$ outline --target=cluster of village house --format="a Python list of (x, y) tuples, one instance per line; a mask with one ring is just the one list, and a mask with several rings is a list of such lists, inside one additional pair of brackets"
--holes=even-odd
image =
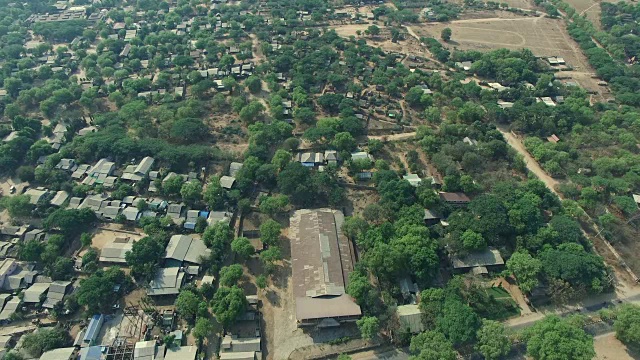
[[(70, 281), (54, 281), (35, 270), (34, 264), (15, 260), (17, 245), (26, 241), (46, 241), (51, 234), (42, 229), (26, 225), (21, 226), (5, 225), (0, 230), (0, 278), (0, 291), (12, 293), (0, 295), (0, 323), (10, 322), (13, 314), (20, 310), (36, 310), (41, 306), (46, 309), (51, 309), (73, 291), (77, 284)], [(199, 217), (203, 219), (210, 225), (219, 222), (229, 223), (231, 216), (228, 212), (188, 209), (184, 204), (168, 202), (159, 197), (143, 198), (128, 196), (121, 200), (110, 200), (107, 194), (90, 195), (84, 198), (73, 197), (65, 191), (51, 192), (44, 188), (28, 188), (24, 193), (34, 205), (50, 204), (54, 206), (78, 209), (87, 208), (93, 210), (103, 221), (114, 220), (120, 215), (133, 224), (143, 216), (155, 217), (162, 212), (187, 231), (194, 229)], [(187, 235), (176, 235), (171, 238), (167, 247), (164, 265), (150, 283), (148, 289), (148, 296), (175, 296), (186, 282), (201, 274), (200, 264), (210, 251), (200, 239)], [(100, 184), (107, 188), (113, 187), (116, 181), (134, 183), (146, 177), (153, 179), (159, 178), (158, 171), (153, 171), (154, 159), (147, 156), (138, 162), (127, 166), (116, 174), (116, 164), (104, 158), (92, 165), (78, 164), (72, 159), (62, 159), (55, 167), (71, 174), (72, 178), (81, 183), (91, 185)], [(125, 254), (132, 249), (133, 241), (126, 237), (115, 237), (101, 249), (99, 260), (104, 265), (115, 264), (126, 265)], [(235, 182), (234, 175), (242, 168), (242, 163), (231, 163), (230, 174), (221, 178), (221, 186), (231, 190)], [(163, 177), (162, 182), (174, 176), (180, 176), (187, 180), (198, 178), (195, 173), (185, 174), (168, 173)], [(150, 210), (140, 211), (136, 205), (141, 200), (147, 201)], [(234, 349), (243, 349), (243, 339), (230, 342), (238, 344)], [(170, 359), (183, 359), (182, 355), (168, 355)], [(151, 181), (149, 192), (156, 193), (155, 185)], [(76, 269), (80, 269), (82, 259), (77, 259)], [(211, 277), (205, 276), (203, 281), (213, 282)], [(167, 354), (175, 352), (169, 348)], [(16, 296), (18, 290), (23, 294)]]
[[(186, 333), (181, 329), (176, 329), (175, 312), (168, 309), (162, 312), (158, 326), (162, 328), (164, 335), (173, 337), (173, 342), (169, 344), (161, 343), (156, 340), (143, 340), (151, 336), (152, 323), (149, 316), (143, 313), (128, 314), (134, 317), (138, 316), (142, 323), (141, 331), (126, 337), (116, 336), (111, 343), (103, 343), (109, 336), (109, 332), (120, 324), (113, 324), (114, 320), (109, 316), (102, 314), (97, 314), (91, 317), (86, 327), (79, 332), (74, 341), (73, 346), (51, 350), (42, 354), (38, 359), (45, 360), (96, 360), (115, 359), (138, 360), (193, 360), (197, 358), (198, 348), (193, 345), (185, 345), (186, 339)], [(259, 301), (256, 295), (247, 296), (248, 307), (243, 315), (228, 330), (221, 340), (219, 359), (224, 360), (255, 360), (262, 359)], [(10, 335), (0, 336), (0, 356), (4, 356), (12, 348), (19, 348), (25, 331)], [(200, 284), (209, 283), (213, 281), (212, 277), (205, 275)], [(20, 351), (27, 358), (34, 358), (27, 353)]]
[[(353, 321), (361, 316), (361, 310), (345, 292), (345, 281), (355, 262), (353, 249), (340, 230), (344, 215), (340, 211), (328, 209), (304, 210), (296, 211), (291, 218), (292, 259), (296, 320), (299, 326), (333, 326)], [(75, 283), (64, 281), (52, 281), (34, 270), (34, 266), (10, 257), (19, 241), (44, 240), (49, 236), (44, 230), (30, 227), (5, 226), (0, 232), (0, 257), (4, 257), (0, 266), (0, 289), (11, 293), (23, 288), (24, 297), (0, 294), (0, 322), (7, 322), (19, 308), (39, 304), (44, 296), (43, 307), (50, 309), (72, 291)], [(73, 197), (64, 191), (52, 192), (44, 188), (32, 188), (25, 191), (33, 204), (49, 203), (54, 206), (72, 208), (91, 208), (102, 220), (111, 221), (122, 215), (126, 221), (134, 223), (142, 217), (165, 214), (187, 230), (192, 230), (200, 217), (209, 223), (229, 222), (230, 213), (187, 208), (184, 204), (168, 202), (160, 197), (141, 198), (129, 195), (121, 200), (112, 200), (105, 194), (91, 195), (85, 198)], [(97, 313), (76, 340), (76, 347), (55, 350), (43, 355), (42, 359), (101, 359), (112, 350), (132, 354), (132, 359), (195, 359), (196, 351), (194, 346), (178, 346), (167, 348), (152, 341), (126, 342), (122, 344), (101, 344), (98, 335), (106, 317)], [(167, 246), (164, 262), (147, 288), (149, 297), (174, 297), (187, 282), (200, 277), (202, 258), (210, 251), (199, 238), (189, 235), (174, 235)], [(147, 193), (158, 193), (153, 180), (166, 180), (178, 175), (187, 180), (197, 179), (199, 174), (163, 174), (154, 170), (154, 158), (147, 157), (118, 171), (116, 164), (108, 159), (101, 159), (95, 164), (78, 164), (72, 159), (62, 159), (56, 168), (70, 173), (72, 178), (82, 184), (99, 185), (111, 190), (118, 182), (135, 183), (147, 177), (151, 180)], [(261, 359), (260, 323), (256, 296), (248, 296), (251, 307), (222, 340), (220, 359)], [(190, 53), (202, 77), (211, 78), (218, 89), (224, 89), (221, 79), (227, 76), (244, 77), (252, 74), (253, 64), (248, 61), (235, 64), (228, 69), (210, 67), (206, 60), (206, 52), (195, 49)], [(422, 330), (419, 311), (415, 303), (418, 290), (408, 277), (399, 281), (406, 303), (398, 307), (398, 315), (403, 325), (414, 333)], [(498, 251), (488, 250), (475, 256), (452, 260), (454, 269), (482, 274), (489, 268), (504, 265)], [(114, 238), (101, 249), (99, 261), (105, 264), (125, 264), (125, 254), (132, 249), (133, 241), (125, 236)], [(320, 169), (327, 165), (337, 165), (341, 159), (335, 150), (297, 153), (295, 160), (306, 166)], [(433, 166), (427, 166), (426, 178), (414, 173), (403, 176), (414, 186), (419, 186), (425, 179), (435, 186), (442, 185), (442, 177)], [(62, 21), (76, 18), (77, 8), (65, 8), (60, 4), (60, 13), (32, 16), (29, 21)], [(439, 192), (441, 200), (452, 205), (463, 206), (470, 202), (466, 194)], [(232, 163), (228, 175), (221, 177), (221, 185), (229, 190), (234, 186), (236, 172), (242, 167), (242, 163)], [(49, 141), (56, 150), (63, 144), (66, 126), (57, 124)], [(123, 23), (113, 23), (113, 31), (125, 30), (124, 40), (128, 42), (137, 36), (138, 21), (131, 29)], [(157, 88), (137, 94), (154, 101), (171, 92), (166, 89)], [(192, 19), (181, 23), (172, 32), (181, 35), (189, 33), (193, 23)], [(443, 222), (435, 212), (426, 209), (424, 219), (427, 225)], [(350, 155), (352, 160), (374, 160), (367, 152), (356, 152)], [(355, 175), (358, 180), (369, 180), (374, 174), (370, 171), (362, 171)], [(172, 94), (182, 97), (186, 95), (185, 86), (174, 86)], [(230, 25), (219, 20), (216, 24), (203, 24), (205, 28), (226, 28)], [(173, 330), (173, 313), (163, 316), (163, 323)], [(57, 57), (49, 56), (39, 60), (48, 65), (57, 65)], [(131, 46), (127, 43), (118, 57), (128, 58)], [(149, 209), (142, 211), (136, 206), (141, 199), (149, 203)], [(288, 116), (292, 107), (290, 101), (283, 101), (283, 110)], [(310, 269), (314, 269), (324, 277), (303, 276)], [(199, 284), (213, 283), (214, 278), (205, 274)], [(89, 126), (79, 132), (79, 136), (95, 131), (95, 127)], [(282, 46), (275, 37), (270, 45), (277, 51)], [(229, 46), (228, 54), (240, 53), (239, 47)], [(464, 142), (475, 147), (478, 141), (465, 137)], [(299, 12), (301, 20), (310, 20), (309, 13)], [(368, 107), (367, 97), (359, 100), (361, 107)], [(494, 83), (492, 87), (499, 92), (506, 87)], [(182, 332), (172, 332), (181, 344)], [(84, 88), (91, 87), (90, 82), (80, 79)], [(277, 81), (286, 81), (284, 74), (277, 74)], [(142, 60), (142, 69), (148, 68), (149, 60)], [(102, 12), (91, 16), (96, 20), (104, 16)], [(424, 93), (432, 93), (427, 86), (423, 85)], [(172, 79), (181, 84), (180, 74)], [(6, 137), (6, 141), (16, 136), (15, 132)], [(8, 346), (14, 339), (10, 338), (4, 342)], [(111, 38), (119, 38), (119, 34), (111, 34)], [(167, 66), (173, 62), (168, 57)]]
[[(553, 71), (561, 71), (570, 69), (570, 68), (562, 57), (553, 56), (551, 57), (544, 58)], [(536, 97), (536, 102), (540, 102), (553, 107), (558, 105), (564, 103), (564, 96), (543, 96), (541, 97)], [(492, 82), (481, 86), (500, 92), (510, 89), (510, 87), (501, 84), (497, 82)], [(472, 69), (473, 61), (463, 61), (461, 62), (456, 62), (455, 65), (458, 69), (468, 72)], [(513, 102), (507, 101), (501, 99), (497, 101), (498, 106), (504, 109), (513, 107)], [(576, 81), (570, 80), (563, 80), (563, 85), (568, 86), (579, 87), (580, 85)], [(526, 82), (525, 86), (530, 89), (536, 89), (533, 84)], [(606, 85), (606, 82), (599, 82), (599, 85)]]

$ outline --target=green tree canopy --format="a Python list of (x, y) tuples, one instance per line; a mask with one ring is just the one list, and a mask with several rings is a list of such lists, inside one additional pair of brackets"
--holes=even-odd
[(466, 305), (461, 301), (454, 298), (449, 298), (445, 300), (442, 315), (437, 321), (437, 327), (453, 344), (461, 344), (470, 341), (474, 339), (479, 325), (479, 318), (470, 306)]
[(231, 242), (231, 249), (237, 254), (241, 257), (247, 258), (254, 254), (255, 249), (248, 238), (244, 237), (238, 237)]
[(219, 279), (220, 286), (230, 287), (238, 284), (238, 281), (242, 278), (243, 274), (243, 267), (239, 264), (232, 264), (224, 267), (220, 270)]
[(80, 286), (76, 293), (78, 304), (86, 307), (88, 313), (97, 313), (110, 311), (111, 307), (132, 285), (131, 279), (118, 267), (112, 267), (106, 270), (100, 269), (87, 278), (80, 281)]
[(193, 180), (183, 184), (180, 191), (183, 200), (187, 205), (192, 206), (198, 203), (202, 198), (202, 185), (198, 180)]
[(376, 337), (378, 333), (380, 325), (378, 318), (373, 316), (363, 316), (362, 318), (358, 319), (356, 323), (360, 332), (362, 337), (367, 340), (372, 339)]
[(537, 360), (559, 360), (564, 359), (587, 360), (593, 359), (596, 355), (594, 349), (593, 342), (593, 338), (589, 335), (580, 327), (553, 315), (537, 322), (530, 328), (525, 331), (525, 338), (527, 342), (527, 354)]
[(31, 215), (31, 211), (35, 208), (30, 202), (30, 196), (26, 195), (17, 195), (15, 196), (11, 196), (3, 197), (0, 201), (0, 207), (8, 210), (9, 214), (12, 218), (23, 217), (27, 217)]
[(198, 318), (196, 322), (192, 332), (193, 336), (198, 340), (198, 344), (202, 344), (204, 339), (208, 337), (213, 331), (213, 325), (209, 319), (205, 318)]
[(409, 360), (455, 360), (457, 357), (457, 353), (453, 348), (452, 344), (442, 333), (435, 331), (426, 331), (415, 336), (411, 339), (410, 350), (414, 354)]
[(623, 305), (617, 310), (616, 319), (614, 323), (614, 328), (616, 332), (616, 337), (623, 342), (634, 347), (640, 346), (640, 308), (639, 306), (628, 304)]
[(247, 306), (247, 301), (245, 296), (243, 290), (235, 286), (231, 287), (220, 287), (214, 296), (212, 309), (219, 322), (226, 328), (232, 324), (239, 316), (243, 314)]
[(483, 319), (481, 328), (477, 331), (477, 340), (476, 349), (483, 355), (486, 360), (497, 360), (508, 354), (511, 348), (510, 340), (505, 334), (504, 326), (500, 322)]
[(261, 239), (264, 244), (271, 245), (278, 245), (280, 241), (281, 226), (277, 221), (270, 219), (260, 225), (260, 233)]
[(186, 320), (191, 323), (195, 319), (201, 300), (200, 296), (190, 290), (182, 290), (176, 299), (175, 304), (177, 312)]
[(515, 276), (522, 291), (527, 293), (537, 286), (538, 282), (538, 275), (542, 269), (542, 265), (541, 261), (532, 257), (528, 252), (520, 251), (512, 254), (511, 258), (507, 261), (506, 266), (509, 272)]
[(125, 255), (125, 259), (127, 263), (131, 268), (131, 273), (134, 278), (147, 281), (154, 277), (156, 272), (159, 267), (160, 261), (164, 258), (165, 252), (165, 244), (161, 243), (157, 238), (151, 236), (147, 236), (133, 243), (131, 251), (128, 251)]
[(42, 328), (35, 332), (24, 335), (22, 346), (29, 354), (39, 356), (44, 352), (58, 348), (64, 347), (70, 345), (72, 340), (67, 331), (60, 327), (55, 327), (51, 328)]

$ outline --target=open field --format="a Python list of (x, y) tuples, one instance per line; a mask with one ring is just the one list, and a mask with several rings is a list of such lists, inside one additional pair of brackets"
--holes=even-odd
[(505, 0), (504, 1), (500, 1), (500, 3), (506, 3), (510, 7), (522, 9), (532, 9), (532, 11), (535, 7), (532, 0)]
[(442, 30), (447, 27), (452, 29), (452, 40), (448, 47), (464, 50), (488, 51), (501, 48), (516, 50), (527, 48), (531, 50), (535, 55), (543, 57), (552, 56), (562, 56), (568, 64), (573, 67), (573, 71), (559, 73), (565, 76), (569, 76), (582, 87), (588, 90), (603, 92), (604, 88), (597, 85), (597, 79), (592, 79), (593, 70), (578, 45), (567, 34), (563, 20), (540, 17), (526, 17), (500, 11), (495, 13), (495, 17), (491, 18), (458, 20), (447, 23), (432, 23), (413, 26), (413, 30), (420, 36), (428, 36), (439, 38)]
[(599, 29), (601, 25), (600, 20), (601, 9), (600, 4), (602, 2), (608, 2), (617, 3), (619, 0), (601, 0), (597, 1), (593, 0), (566, 0), (566, 2), (576, 9), (577, 12), (582, 15), (586, 15), (589, 20)]

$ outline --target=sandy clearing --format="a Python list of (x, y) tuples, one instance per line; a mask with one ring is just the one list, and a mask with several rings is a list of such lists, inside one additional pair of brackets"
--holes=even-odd
[(594, 339), (594, 346), (596, 353), (596, 360), (630, 360), (639, 359), (638, 355), (632, 352), (621, 342), (616, 337), (614, 332), (596, 336)]

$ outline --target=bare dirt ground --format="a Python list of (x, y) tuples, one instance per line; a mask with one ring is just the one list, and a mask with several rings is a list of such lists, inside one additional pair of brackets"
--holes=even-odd
[[(21, 194), (25, 187), (29, 186), (29, 182), (23, 182), (16, 177), (11, 178), (7, 177), (0, 178), (0, 194), (4, 196), (11, 196), (17, 194)], [(16, 187), (16, 191), (15, 194), (10, 194), (10, 188), (12, 185)]]
[(130, 238), (134, 240), (138, 240), (144, 237), (144, 234), (140, 232), (132, 232), (128, 230), (123, 229), (121, 225), (112, 223), (113, 224), (106, 224), (101, 228), (97, 228), (93, 235), (92, 242), (92, 247), (96, 248), (100, 250), (108, 243), (114, 240), (115, 238), (120, 237)]
[(369, 205), (375, 203), (379, 201), (379, 197), (376, 191), (372, 190), (359, 190), (348, 188), (344, 190), (346, 190), (347, 197), (350, 201), (350, 206), (347, 207), (347, 211), (346, 215), (357, 214), (362, 214), (363, 209)]
[(259, 39), (258, 39), (257, 35), (253, 34), (250, 34), (249, 37), (251, 38), (252, 44), (252, 53), (253, 53), (256, 64), (259, 64), (265, 61), (265, 57), (262, 51), (262, 50)]
[[(363, 39), (371, 46), (380, 48), (386, 52), (396, 53), (419, 56), (429, 58), (430, 54), (425, 48), (420, 45), (418, 36), (414, 33), (412, 27), (406, 27), (408, 32), (403, 40), (396, 42), (392, 42), (389, 31), (379, 22), (374, 21), (369, 24), (358, 24), (336, 25), (332, 27), (339, 36), (346, 37), (354, 36), (358, 39)], [(381, 35), (374, 37), (364, 35), (364, 31), (372, 24), (375, 24), (381, 28)], [(360, 36), (356, 35), (358, 31), (362, 32)]]
[(523, 48), (530, 48), (534, 54), (541, 56), (562, 56), (571, 65), (575, 68), (588, 69), (588, 63), (586, 58), (575, 43), (571, 40), (566, 32), (564, 22), (560, 19), (553, 19), (542, 17), (526, 17), (503, 11), (487, 12), (487, 18), (456, 20), (446, 23), (426, 23), (411, 27), (418, 35), (439, 38), (442, 29), (449, 27), (453, 31), (451, 45), (464, 50), (476, 50), (483, 51), (504, 48), (519, 50)]
[(408, 133), (394, 134), (390, 135), (374, 136), (367, 136), (368, 140), (374, 139), (381, 140), (379, 141), (385, 142), (402, 141), (409, 140), (414, 138), (416, 134), (416, 132), (406, 132)]
[(500, 1), (500, 3), (505, 3), (510, 7), (522, 9), (531, 9), (531, 10), (535, 9), (535, 6), (532, 1), (526, 0), (507, 0), (503, 1)]
[(260, 297), (262, 301), (262, 309), (265, 328), (263, 329), (266, 340), (266, 360), (280, 360), (287, 359), (295, 349), (314, 344), (313, 339), (297, 327), (295, 316), (295, 304), (293, 299), (290, 254), (285, 254), (288, 250), (283, 250), (283, 262), (282, 266), (278, 268), (267, 288), (260, 292)]
[[(25, 182), (21, 182), (17, 177), (12, 178), (6, 177), (1, 179), (0, 180), (0, 196), (13, 196), (19, 194), (23, 192), (25, 188), (29, 186), (29, 183)], [(12, 219), (11, 218), (6, 210), (0, 211), (0, 225), (6, 224), (10, 224)], [(14, 194), (10, 193), (10, 186), (15, 186), (16, 190)]]
[(446, 23), (428, 23), (412, 26), (412, 30), (420, 36), (430, 36), (438, 39), (442, 30), (447, 27), (452, 29), (452, 40), (448, 46), (466, 50), (487, 51), (502, 48), (517, 50), (528, 48), (537, 56), (562, 56), (574, 70), (570, 72), (560, 72), (565, 76), (570, 76), (572, 81), (576, 82), (585, 89), (600, 92), (608, 92), (596, 83), (600, 81), (591, 77), (594, 72), (578, 45), (570, 37), (566, 31), (564, 20), (541, 17), (523, 16), (503, 11), (487, 11), (481, 13), (486, 17), (480, 18), (457, 20)]
[(615, 337), (615, 333), (611, 333), (601, 335), (594, 337), (594, 346), (597, 360), (627, 360), (640, 359), (640, 355), (627, 348), (626, 346)]

